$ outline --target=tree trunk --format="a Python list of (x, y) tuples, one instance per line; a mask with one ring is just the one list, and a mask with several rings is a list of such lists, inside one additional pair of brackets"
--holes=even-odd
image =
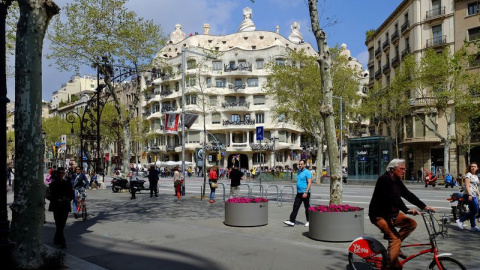
[(328, 155), (331, 174), (330, 177), (330, 204), (341, 204), (343, 188), (342, 183), (342, 176), (339, 158), (339, 154), (336, 136), (332, 102), (333, 91), (332, 87), (331, 66), (331, 58), (326, 39), (326, 34), (320, 29), (317, 6), (317, 0), (309, 0), (308, 3), (312, 27), (313, 32), (317, 42), (319, 56), (317, 61), (318, 61), (320, 68), (320, 74), (322, 83), (321, 87), (323, 94), (321, 113), (324, 123), (328, 151)]
[(130, 156), (130, 147), (131, 149), (130, 142), (130, 130), (129, 121), (124, 121), (123, 127), (124, 139), (124, 144), (122, 156), (123, 158), (123, 172), (126, 174), (128, 174), (129, 170)]
[(45, 218), (44, 209), (45, 201), (44, 197), (45, 189), (43, 178), (44, 165), (43, 160), (44, 145), (41, 137), (42, 129), (42, 52), (44, 36), (50, 19), (59, 12), (58, 6), (50, 0), (19, 0), (20, 12), (16, 40), (15, 85), (15, 143), (16, 147), (15, 164), (15, 192), (14, 201), (11, 206), (12, 216), (11, 237), (15, 245), (13, 252), (13, 258), (18, 268), (27, 269), (36, 269), (44, 263), (41, 254), (43, 249), (42, 240), (42, 230)]
[(316, 182), (317, 184), (321, 184), (321, 180), (323, 176), (323, 134), (320, 135), (315, 137), (317, 147), (317, 151), (316, 168)]

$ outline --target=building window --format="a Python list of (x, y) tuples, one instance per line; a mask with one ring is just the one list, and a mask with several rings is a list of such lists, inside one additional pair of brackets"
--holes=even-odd
[(265, 118), (264, 113), (256, 113), (255, 115), (256, 123), (263, 123), (265, 122)]
[(212, 69), (215, 70), (222, 70), (223, 66), (222, 68), (222, 62), (220, 61), (213, 61), (212, 64)]
[(196, 84), (196, 78), (194, 77), (188, 77), (186, 80), (186, 84), (187, 88), (189, 86), (195, 86)]
[(265, 95), (255, 95), (254, 98), (254, 105), (264, 105), (265, 103)]
[(258, 78), (248, 78), (247, 81), (248, 87), (258, 87)]
[(219, 88), (225, 88), (226, 84), (226, 79), (224, 78), (220, 78), (222, 79), (216, 79), (216, 87)]
[(419, 115), (415, 116), (415, 137), (424, 137), (425, 135), (425, 128), (423, 122), (424, 124), (425, 119), (425, 115)]
[(178, 92), (179, 90), (179, 82), (176, 82), (175, 85), (175, 91)]
[(287, 135), (286, 131), (282, 130), (278, 131), (278, 141), (281, 142), (286, 142)]
[(468, 33), (469, 41), (479, 40), (480, 38), (480, 27), (476, 27), (474, 28), (468, 29)]
[(242, 87), (243, 83), (242, 79), (235, 79), (235, 86), (238, 87)]
[(290, 140), (291, 138), (291, 143), (294, 144), (296, 143), (297, 138), (297, 134), (293, 133), (292, 132), (291, 136)]
[(212, 116), (212, 124), (220, 124), (221, 120), (221, 116), (220, 113), (213, 113)]
[(241, 120), (241, 119), (240, 115), (234, 114), (232, 115), (231, 116), (231, 122), (236, 123), (240, 122)]
[(192, 131), (188, 133), (188, 139), (187, 143), (200, 143), (200, 131)]
[(192, 105), (197, 104), (197, 95), (187, 95), (185, 96), (186, 100), (186, 105)]
[(286, 62), (284, 58), (277, 58), (276, 60), (275, 58), (276, 64), (276, 65), (285, 66), (285, 62)]
[(188, 60), (187, 63), (187, 69), (192, 69), (196, 68), (196, 61), (194, 60)]
[(280, 122), (284, 122), (285, 120), (285, 114), (280, 114), (279, 116), (278, 114), (277, 121)]
[(256, 68), (259, 69), (264, 69), (264, 60), (262, 59), (257, 59), (256, 62)]
[(369, 60), (375, 59), (374, 58), (374, 48), (372, 47), (368, 49), (369, 56)]
[(212, 85), (212, 78), (211, 77), (207, 77), (206, 79), (206, 83), (207, 87), (211, 87)]
[(468, 4), (467, 11), (468, 12), (467, 15), (477, 15), (475, 14), (479, 13), (479, 6), (480, 4), (477, 0), (476, 2), (470, 3)]
[(407, 116), (406, 118), (405, 116), (405, 124), (406, 138), (412, 138), (413, 136), (413, 123), (412, 118), (411, 116)]
[(210, 96), (209, 99), (210, 106), (217, 106), (217, 96)]

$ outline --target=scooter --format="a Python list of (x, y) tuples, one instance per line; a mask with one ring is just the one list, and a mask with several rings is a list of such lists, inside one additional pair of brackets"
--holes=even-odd
[(430, 172), (428, 172), (425, 177), (425, 187), (428, 187), (430, 185), (433, 187), (437, 186), (436, 185), (437, 176), (432, 175), (432, 173)]
[(452, 189), (455, 186), (457, 186), (457, 183), (455, 179), (449, 174), (447, 174), (445, 178), (445, 188), (448, 188), (450, 186)]
[(450, 198), (447, 198), (448, 201), (450, 201), (451, 212), (455, 221), (458, 219), (467, 212), (467, 206), (468, 202), (465, 202), (462, 192), (456, 192), (452, 194), (451, 193)]

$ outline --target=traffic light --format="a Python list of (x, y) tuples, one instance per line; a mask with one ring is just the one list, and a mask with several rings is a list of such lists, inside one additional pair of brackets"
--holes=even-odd
[(154, 156), (154, 160), (156, 163), (157, 159), (157, 156)]
[(217, 160), (221, 160), (221, 153), (218, 153), (217, 156)]

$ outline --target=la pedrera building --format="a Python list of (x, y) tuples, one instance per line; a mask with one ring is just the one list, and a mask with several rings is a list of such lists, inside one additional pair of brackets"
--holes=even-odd
[[(262, 86), (266, 81), (268, 73), (265, 65), (273, 60), (277, 64), (284, 64), (288, 50), (304, 50), (307, 54), (316, 55), (315, 51), (311, 45), (304, 42), (297, 22), (292, 23), (291, 32), (288, 38), (281, 36), (277, 25), (276, 32), (257, 30), (252, 19), (252, 10), (246, 7), (243, 11), (244, 20), (239, 25), (238, 32), (228, 35), (211, 35), (209, 23), (204, 24), (204, 34), (185, 35), (180, 24), (176, 25), (166, 46), (160, 50), (153, 61), (156, 67), (151, 74), (146, 77), (145, 99), (142, 106), (145, 119), (149, 121), (147, 156), (148, 162), (161, 161), (182, 161), (182, 135), (181, 124), (178, 125), (178, 135), (165, 132), (165, 114), (180, 114), (182, 101), (182, 48), (186, 48), (185, 57), (185, 112), (199, 115), (192, 126), (185, 129), (185, 159), (193, 167), (198, 166), (196, 155), (206, 142), (206, 166), (232, 167), (232, 161), (249, 170), (254, 167), (292, 167), (303, 155), (307, 157), (311, 154), (302, 142), (302, 130), (291, 123), (284, 122), (282, 117), (273, 120), (271, 108), (276, 105), (265, 93)], [(264, 138), (261, 142), (257, 140), (256, 127), (264, 127)]]

